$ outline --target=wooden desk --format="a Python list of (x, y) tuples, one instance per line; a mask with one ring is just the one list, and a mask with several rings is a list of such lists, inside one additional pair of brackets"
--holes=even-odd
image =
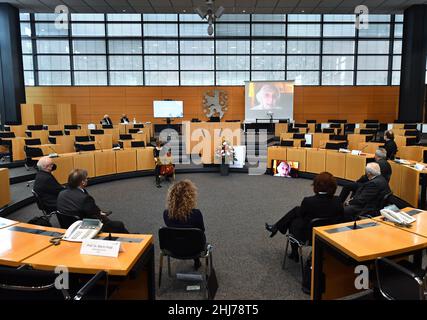
[(329, 172), (335, 176), (335, 177), (344, 179), (345, 178), (346, 168), (346, 154), (344, 153), (339, 152), (335, 150), (327, 150), (326, 155), (326, 164), (325, 171)]
[(328, 140), (330, 134), (322, 133), (313, 133), (312, 136), (312, 148), (317, 148), (322, 147), (324, 148), (325, 146), (321, 144), (321, 140)]
[(287, 133), (288, 129), (288, 123), (275, 123), (275, 136), (280, 137), (281, 134), (283, 133)]
[(154, 147), (147, 147), (145, 148), (136, 148), (137, 152), (137, 170), (153, 170), (155, 169), (155, 165), (153, 151)]
[[(57, 233), (62, 233), (63, 229), (44, 227), (23, 223), (19, 223), (2, 229), (0, 229), (0, 264), (3, 265), (16, 267), (22, 264), (23, 260), (53, 245), (48, 241), (53, 237), (50, 235), (36, 234), (27, 232), (33, 230), (49, 231)], [(18, 227), (26, 229), (17, 230)]]
[(427, 211), (420, 210), (421, 209), (417, 209), (410, 207), (409, 207), (402, 209), (402, 211), (407, 212), (408, 212), (412, 210), (419, 210), (419, 214), (418, 212), (412, 216), (417, 220), (411, 224), (410, 227), (405, 227), (397, 225), (389, 221), (383, 220), (385, 219), (381, 216), (375, 217), (374, 220), (400, 229), (423, 237), (427, 238)]
[(365, 144), (373, 138), (373, 135), (352, 134), (348, 134), (347, 136), (348, 144), (348, 148), (352, 150), (356, 150), (359, 148), (359, 144), (361, 143), (365, 143)]
[(10, 226), (18, 224), (20, 222), (12, 220), (0, 217), (0, 229), (6, 228)]
[(74, 136), (65, 135), (63, 136), (49, 136), (49, 141), (57, 145), (61, 145), (61, 153), (67, 153), (74, 152), (75, 150), (74, 143), (75, 143), (74, 139), (75, 140)]
[(115, 151), (116, 159), (116, 172), (119, 173), (135, 171), (137, 170), (137, 150), (135, 149), (128, 149), (124, 150), (119, 150)]
[(287, 147), (276, 146), (272, 146), (267, 148), (267, 168), (269, 169), (271, 168), (272, 160), (287, 160)]
[(25, 130), (26, 132), (26, 125), (5, 125), (5, 128), (9, 128), (9, 131), (15, 133), (15, 137), (26, 137)]
[(361, 142), (360, 144), (359, 142), (358, 149), (356, 150), (361, 150), (362, 152), (374, 154), (379, 147), (383, 147), (385, 143), (381, 142)]
[(62, 145), (52, 144), (43, 144), (39, 145), (32, 145), (28, 147), (40, 148), (42, 150), (43, 154), (44, 155), (48, 155), (54, 153), (55, 153), (59, 154), (64, 153), (63, 150)]
[[(153, 239), (152, 235), (120, 234), (112, 234), (113, 237), (119, 237), (123, 251), (119, 253), (118, 258), (84, 255), (80, 254), (81, 243), (62, 241), (59, 246), (52, 246), (24, 260), (23, 263), (30, 265), (35, 269), (44, 270), (54, 270), (55, 266), (62, 265), (66, 266), (71, 273), (78, 274), (94, 274), (101, 270), (105, 271), (111, 276), (119, 277), (119, 285), (116, 292), (115, 291), (111, 299), (155, 299), (154, 260), (154, 252)], [(141, 242), (127, 242), (127, 239), (139, 239)], [(100, 234), (98, 238), (105, 239), (109, 234)], [(130, 278), (131, 270), (134, 275)]]
[(419, 146), (401, 146), (396, 155), (402, 159), (408, 160), (412, 160), (418, 162), (423, 162), (423, 154), (426, 149), (427, 151), (427, 147)]
[[(313, 248), (311, 294), (311, 299), (317, 300), (324, 299), (335, 299), (359, 292), (355, 287), (355, 266), (363, 264), (372, 272), (375, 258), (382, 257), (407, 256), (418, 252), (427, 247), (427, 238), (403, 231), (392, 226), (369, 219), (357, 221), (358, 226), (366, 226), (360, 229), (352, 230), (353, 223), (346, 223), (323, 227), (313, 228)], [(373, 222), (375, 226), (366, 225)], [(339, 228), (345, 228), (342, 232)], [(324, 280), (324, 288), (322, 283)]]
[(74, 167), (76, 170), (78, 168), (87, 170), (88, 174), (88, 177), (93, 178), (91, 177), (95, 177), (95, 161), (94, 152), (84, 152), (82, 153), (75, 153), (73, 157), (73, 161)]
[(25, 160), (25, 155), (24, 151), (25, 139), (24, 137), (17, 137), (13, 138), (2, 138), (2, 140), (7, 141), (11, 141), (11, 148), (10, 153), (11, 151), (11, 157), (12, 161), (20, 161)]
[(116, 160), (115, 151), (111, 150), (105, 150), (101, 152), (94, 152), (95, 168), (95, 176), (99, 176), (115, 174), (116, 172)]
[(64, 184), (68, 182), (68, 177), (71, 172), (74, 168), (73, 156), (64, 156), (60, 156), (55, 158), (52, 158), (53, 162), (57, 165), (57, 170), (53, 171), (52, 173), (53, 175), (57, 180), (60, 184)]
[(345, 169), (346, 167), (345, 179), (349, 180), (354, 181), (358, 180), (361, 176), (365, 174), (365, 170), (367, 162), (375, 157), (371, 154), (359, 155), (346, 154), (346, 160)]
[(0, 184), (1, 188), (0, 197), (0, 208), (2, 208), (6, 206), (11, 202), (10, 191), (10, 187), (9, 172), (7, 168), (0, 168)]
[(40, 139), (40, 140), (42, 144), (47, 144), (49, 143), (48, 138), (48, 131), (46, 130), (35, 130), (33, 131), (29, 130), (24, 131), (26, 132), (27, 137), (31, 138), (32, 139)]
[(95, 139), (95, 144), (97, 147), (97, 149), (101, 148), (102, 149), (111, 149), (113, 145), (113, 138), (112, 134), (105, 134), (101, 135), (92, 135)]
[[(400, 193), (400, 198), (415, 207), (418, 207), (419, 191), (420, 191), (419, 187), (420, 183), (420, 171), (405, 165), (401, 165), (401, 170)], [(392, 176), (395, 173), (393, 172)]]
[(326, 150), (324, 149), (306, 149), (306, 170), (304, 170), (311, 173), (315, 173), (317, 174), (325, 171), (326, 169)]
[(308, 150), (309, 149), (301, 148), (288, 148), (287, 153), (287, 160), (290, 161), (294, 161), (299, 162), (299, 170), (302, 171), (306, 171), (306, 150)]
[(120, 144), (122, 147), (122, 148), (126, 149), (131, 148), (131, 143), (136, 140), (133, 139), (131, 140), (118, 140), (118, 144), (119, 142)]
[(70, 136), (87, 136), (88, 134), (88, 130), (86, 128), (82, 128), (80, 129), (65, 129), (66, 133), (69, 133)]

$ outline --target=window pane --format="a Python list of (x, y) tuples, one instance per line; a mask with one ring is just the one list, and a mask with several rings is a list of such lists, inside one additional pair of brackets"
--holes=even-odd
[(355, 22), (355, 15), (353, 14), (342, 14), (338, 15), (332, 14), (325, 14), (324, 17), (324, 21), (327, 22)]
[(85, 72), (79, 71), (81, 72), (74, 72), (74, 77), (76, 86), (77, 85), (107, 85), (107, 75), (106, 71), (102, 72), (95, 72), (93, 71), (89, 72)]
[(111, 36), (136, 36), (140, 37), (142, 33), (141, 26), (140, 24), (128, 24), (123, 23), (119, 24), (109, 24), (107, 25), (108, 31), (108, 35)]
[(249, 21), (250, 19), (250, 15), (248, 14), (225, 14), (221, 16), (222, 17), (216, 20), (220, 22), (227, 21)]
[(143, 16), (143, 20), (146, 21), (153, 21), (157, 22), (170, 21), (177, 21), (177, 14), (144, 14)]
[(213, 56), (181, 56), (181, 69), (184, 70), (213, 70), (214, 68), (214, 61)]
[(214, 72), (181, 72), (181, 85), (214, 85)]
[(358, 71), (357, 74), (357, 85), (386, 85), (387, 83), (387, 76), (388, 72), (386, 71)]
[(173, 40), (168, 41), (156, 40), (145, 40), (144, 43), (144, 51), (145, 53), (154, 54), (177, 54), (178, 52), (178, 42)]
[(252, 56), (252, 70), (281, 70), (285, 69), (285, 57), (283, 56)]
[(219, 54), (249, 54), (250, 41), (240, 40), (217, 40), (216, 43), (216, 53)]
[(32, 71), (24, 71), (24, 78), (25, 86), (33, 86), (35, 85), (34, 76), (34, 72)]
[(291, 37), (319, 37), (320, 35), (320, 24), (288, 24), (288, 36)]
[(323, 53), (326, 54), (354, 54), (355, 42), (353, 41), (324, 41), (323, 44)]
[(388, 56), (358, 56), (358, 70), (387, 70), (388, 68)]
[(208, 35), (207, 30), (208, 25), (205, 23), (203, 23), (198, 24), (180, 24), (180, 36), (183, 37), (212, 37)]
[(320, 41), (301, 41), (291, 40), (293, 41), (288, 41), (288, 45), (287, 50), (288, 54), (316, 54), (320, 53)]
[(176, 56), (146, 56), (144, 57), (145, 61), (145, 69), (148, 70), (178, 70), (178, 57)]
[(244, 85), (244, 81), (249, 81), (249, 72), (217, 72), (216, 74), (217, 80), (216, 78), (217, 83), (215, 84), (220, 85)]
[(396, 54), (401, 54), (402, 52), (402, 40), (395, 40), (394, 42), (393, 53)]
[(369, 14), (369, 21), (372, 22), (390, 22), (391, 16), (386, 14)]
[(62, 71), (52, 72), (48, 72), (40, 71), (42, 72), (38, 72), (39, 82), (40, 85), (71, 85), (71, 77), (70, 72)]
[(289, 14), (288, 17), (288, 21), (297, 22), (305, 22), (320, 21), (321, 16), (317, 14)]
[(104, 21), (104, 14), (71, 14), (71, 20), (74, 21)]
[(253, 24), (252, 27), (252, 35), (255, 36), (282, 36), (282, 37), (286, 35), (286, 31), (285, 24)]
[(180, 44), (180, 52), (183, 54), (213, 54), (214, 52), (214, 41), (210, 40), (202, 41), (204, 40), (187, 40), (185, 41), (181, 41)]
[(319, 69), (319, 57), (317, 56), (288, 56), (287, 65), (287, 69), (290, 70), (314, 70)]
[(217, 56), (216, 59), (216, 69), (219, 70), (249, 70), (250, 63), (249, 56)]
[(70, 65), (69, 56), (39, 56), (37, 57), (38, 61), (38, 69), (41, 70), (68, 70), (70, 69)]
[(388, 54), (389, 52), (389, 41), (382, 41), (378, 40), (372, 41), (364, 41), (360, 40), (358, 44), (358, 52), (361, 54)]
[(109, 53), (112, 54), (142, 54), (142, 41), (140, 40), (109, 40), (108, 45), (109, 43)]
[(397, 56), (393, 56), (392, 69), (395, 70), (400, 70), (401, 68), (401, 56), (399, 55)]
[(73, 52), (76, 54), (104, 54), (106, 53), (106, 49), (105, 42), (104, 40), (74, 40), (73, 43)]
[(141, 21), (141, 15), (139, 14), (107, 14), (107, 20), (110, 21)]
[(138, 55), (139, 56), (133, 56), (128, 55), (124, 56), (111, 56), (109, 57), (110, 69), (113, 70), (142, 70), (142, 56)]
[(354, 68), (354, 56), (323, 56), (322, 66), (323, 70), (353, 70)]
[(261, 81), (268, 80), (266, 81), (279, 80), (285, 80), (285, 72), (283, 71), (273, 71), (269, 72), (259, 71), (253, 71), (252, 73), (251, 80), (254, 81)]
[(64, 54), (69, 53), (69, 44), (68, 40), (37, 40), (36, 45), (37, 43), (37, 53), (62, 53)]
[(35, 24), (36, 34), (38, 36), (66, 36), (68, 35), (68, 31), (67, 29), (57, 28), (56, 27), (54, 23), (37, 23)]
[(352, 85), (353, 83), (353, 71), (329, 71), (325, 72), (322, 72), (322, 85)]
[(403, 22), (404, 16), (403, 14), (396, 14), (395, 17), (395, 21), (398, 22)]
[(34, 19), (37, 21), (55, 21), (55, 20), (58, 15), (54, 13), (35, 13), (34, 15)]
[(395, 24), (395, 38), (402, 38), (403, 34), (403, 24)]
[(74, 56), (74, 69), (77, 70), (106, 70), (106, 57), (104, 56), (82, 56), (78, 55), (80, 56)]
[(146, 37), (161, 37), (165, 36), (176, 37), (178, 36), (177, 25), (175, 24), (145, 24), (143, 25), (144, 35)]
[(253, 14), (252, 17), (252, 21), (263, 21), (261, 22), (267, 21), (282, 22), (286, 21), (286, 15), (282, 14)]
[(285, 54), (286, 52), (286, 48), (285, 41), (263, 40), (253, 40), (252, 43), (252, 53), (263, 54)]
[(29, 21), (30, 19), (30, 14), (28, 13), (20, 13), (19, 15), (19, 19), (22, 21)]
[(400, 80), (401, 72), (399, 71), (393, 71), (392, 74), (392, 85), (400, 85)]
[(318, 85), (319, 83), (319, 72), (295, 71), (291, 72), (287, 72), (287, 80), (294, 80), (296, 85)]
[(72, 32), (73, 36), (105, 36), (105, 28), (104, 24), (84, 24), (81, 23), (77, 24), (72, 24)]
[(180, 14), (179, 17), (181, 22), (201, 22), (201, 19), (199, 15), (197, 14)]
[(389, 24), (375, 24), (369, 23), (369, 28), (367, 29), (360, 29), (359, 32), (359, 37), (389, 37), (390, 33), (390, 28)]
[(217, 24), (215, 28), (215, 32), (216, 36), (223, 37), (245, 36), (246, 37), (250, 35), (250, 24)]
[(355, 35), (355, 28), (354, 24), (324, 24), (323, 28), (323, 35), (326, 37), (354, 37)]
[(178, 72), (145, 72), (145, 85), (179, 85), (179, 79)]
[(23, 62), (23, 66), (24, 70), (32, 70), (34, 69), (33, 64), (33, 56), (31, 55), (23, 55), (22, 58)]
[(26, 36), (31, 37), (31, 30), (30, 23), (20, 23), (20, 28), (21, 36)]
[(143, 72), (120, 72), (114, 71), (116, 72), (110, 72), (110, 84), (113, 85), (143, 85)]
[(31, 40), (22, 40), (21, 44), (22, 46), (22, 53), (25, 54), (25, 53), (32, 54), (32, 44)]

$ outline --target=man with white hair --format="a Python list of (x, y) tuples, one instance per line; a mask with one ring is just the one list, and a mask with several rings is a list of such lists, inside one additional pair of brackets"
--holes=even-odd
[(387, 181), (381, 174), (380, 165), (376, 162), (371, 162), (366, 165), (365, 172), (368, 181), (360, 185), (352, 198), (345, 202), (344, 213), (347, 220), (351, 220), (361, 213), (366, 213), (371, 215), (375, 215), (385, 195), (391, 192)]
[(41, 201), (50, 212), (57, 210), (57, 199), (59, 194), (63, 189), (63, 188), (52, 174), (52, 171), (56, 170), (56, 164), (54, 164), (52, 159), (46, 156), (38, 160), (37, 167), (38, 171), (36, 176), (33, 189), (39, 196)]
[(102, 125), (113, 125), (113, 123), (111, 119), (108, 114), (105, 114), (103, 118), (100, 122)]

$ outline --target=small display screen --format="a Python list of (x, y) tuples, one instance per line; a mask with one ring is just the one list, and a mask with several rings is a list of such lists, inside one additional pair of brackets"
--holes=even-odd
[(299, 169), (299, 162), (293, 161), (276, 160), (272, 160), (272, 174), (273, 176), (284, 177), (296, 177)]

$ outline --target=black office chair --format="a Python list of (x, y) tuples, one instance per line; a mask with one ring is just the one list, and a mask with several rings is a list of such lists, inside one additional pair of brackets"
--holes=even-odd
[(37, 161), (36, 160), (32, 160), (32, 158), (42, 157), (43, 156), (43, 152), (42, 149), (35, 147), (30, 147), (26, 145), (24, 147), (25, 158), (26, 156), (25, 162), (25, 166), (28, 172), (31, 169), (29, 168), (34, 168), (37, 163)]
[(427, 300), (427, 288), (426, 269), (420, 269), (413, 264), (406, 260), (403, 260), (398, 263), (386, 258), (377, 258), (375, 265), (378, 290), (382, 297), (388, 300)]
[(128, 129), (129, 134), (134, 134), (139, 132), (141, 130), (136, 128), (130, 128), (132, 129)]
[(347, 123), (347, 120), (333, 119), (328, 119), (328, 123), (338, 123), (343, 124)]
[(307, 128), (308, 126), (308, 124), (306, 123), (295, 123), (294, 126), (296, 128)]
[(338, 135), (332, 134), (329, 136), (329, 140), (336, 141), (347, 141), (347, 136), (346, 134), (342, 135)]
[(87, 142), (94, 141), (94, 139), (92, 137), (88, 136), (75, 136), (75, 141), (78, 142)]
[(205, 234), (202, 230), (195, 228), (178, 228), (162, 227), (159, 231), (160, 258), (159, 263), (159, 288), (161, 285), (161, 281), (163, 265), (163, 257), (167, 257), (168, 263), (168, 275), (171, 276), (170, 258), (182, 260), (191, 260), (201, 258), (205, 258), (205, 273), (203, 278), (205, 283), (206, 295), (208, 294), (207, 285), (208, 279), (211, 274), (213, 266), (212, 263), (212, 247), (207, 244)]
[(197, 118), (193, 118), (192, 117), (191, 122), (202, 122)]
[(410, 137), (412, 138), (407, 138), (406, 141), (406, 145), (409, 146), (417, 145), (417, 138), (415, 137)]
[(378, 131), (379, 127), (379, 124), (377, 123), (367, 123), (366, 126), (367, 129), (377, 129)]
[(364, 120), (365, 125), (366, 124), (373, 123), (379, 123), (379, 120), (373, 119), (368, 119)]
[(104, 130), (100, 129), (92, 129), (91, 131), (90, 129), (90, 134), (93, 135), (102, 135), (104, 134)]
[(63, 131), (59, 130), (51, 130), (53, 131), (49, 131), (49, 136), (62, 136), (64, 135)]
[(8, 151), (7, 153), (0, 154), (1, 161), (11, 160), (12, 145), (12, 141), (10, 140), (5, 140), (3, 139), (10, 138), (15, 138), (15, 133), (13, 132), (7, 132), (3, 131), (5, 132), (0, 132), (0, 145), (3, 146), (7, 147)]
[(288, 127), (288, 133), (299, 133), (299, 129), (297, 128)]
[[(0, 300), (58, 300), (107, 299), (108, 295), (108, 274), (104, 271), (100, 271), (92, 277), (78, 291), (79, 281), (69, 281), (70, 289), (57, 289), (55, 285), (59, 275), (53, 271), (32, 270), (29, 266), (24, 265), (16, 269), (8, 267), (0, 266)], [(100, 280), (104, 280), (103, 290), (98, 292)], [(100, 293), (95, 295), (91, 295), (94, 292)]]
[(354, 123), (352, 124), (345, 124), (344, 127), (344, 133), (346, 134), (350, 133), (354, 133), (355, 129), (355, 125)]
[(417, 124), (404, 124), (404, 129), (417, 129)]
[(332, 128), (325, 128), (321, 131), (324, 133), (333, 134), (335, 133), (335, 130)]
[(33, 138), (35, 139), (23, 139), (25, 140), (25, 144), (26, 146), (37, 145), (41, 145), (42, 143), (41, 144), (41, 139), (37, 138)]
[(341, 128), (341, 124), (337, 123), (332, 123), (328, 126), (331, 128), (335, 128), (333, 129), (337, 128)]
[(418, 130), (405, 130), (404, 135), (405, 136), (407, 136), (418, 137), (419, 133)]
[(292, 140), (282, 140), (280, 143), (281, 146), (292, 147), (294, 146), (294, 141)]
[(289, 232), (285, 235), (286, 239), (284, 257), (282, 265), (282, 269), (285, 270), (289, 246), (290, 243), (296, 244), (298, 247), (298, 251), (299, 259), (301, 266), (302, 281), (304, 284), (304, 265), (303, 248), (312, 246), (312, 229), (315, 227), (325, 226), (335, 224), (340, 222), (338, 217), (328, 217), (326, 218), (315, 218), (310, 221), (307, 229), (308, 233), (305, 241), (297, 238), (296, 236)]
[(306, 120), (306, 123), (317, 123), (317, 120)]
[(82, 128), (78, 125), (64, 125), (64, 129), (71, 130), (76, 130)]
[(294, 133), (293, 135), (293, 139), (305, 139), (305, 134), (301, 133), (303, 134), (298, 133)]
[(143, 141), (131, 141), (131, 148), (145, 147), (145, 142)]
[(120, 140), (132, 140), (133, 138), (131, 134), (120, 134), (119, 137)]
[(341, 143), (326, 143), (325, 148), (325, 149), (332, 150), (338, 150), (342, 148), (342, 149), (346, 149), (348, 144), (347, 142), (343, 142)]
[(370, 134), (375, 135), (377, 131), (378, 130), (372, 129), (360, 129), (360, 134)]
[(56, 211), (55, 213), (59, 224), (61, 229), (67, 229), (75, 222), (80, 220), (82, 219), (78, 216), (65, 214), (60, 212), (61, 211)]
[(358, 216), (359, 220), (361, 218), (365, 219), (366, 218), (370, 218), (375, 217), (380, 215), (380, 210), (391, 204), (391, 201), (393, 196), (393, 192), (389, 192), (389, 193), (384, 194), (378, 202), (375, 209), (373, 210), (365, 211), (361, 212)]
[(55, 214), (56, 210), (52, 211), (45, 205), (36, 191), (32, 190), (32, 193), (36, 201), (37, 206), (40, 211), (42, 211), (43, 215), (48, 219), (54, 214)]
[(44, 130), (44, 126), (42, 125), (28, 125), (27, 128), (27, 130), (36, 131)]
[(83, 144), (75, 143), (75, 146), (76, 152), (87, 151), (92, 151), (96, 150), (95, 144)]
[(10, 132), (4, 131), (2, 132), (0, 132), (0, 138), (14, 138), (16, 137), (14, 132)]
[(288, 119), (279, 119), (279, 123), (289, 123)]
[(133, 128), (137, 128), (140, 129), (144, 128), (144, 124), (135, 124), (134, 123)]

